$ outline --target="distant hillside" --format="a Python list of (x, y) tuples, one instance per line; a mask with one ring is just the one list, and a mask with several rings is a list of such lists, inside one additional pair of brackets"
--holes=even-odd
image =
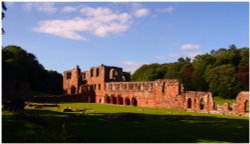
[(184, 84), (186, 90), (193, 90), (210, 91), (219, 96), (225, 98), (235, 98), (237, 93), (242, 90), (249, 90), (249, 48), (245, 47), (241, 48), (237, 48), (235, 45), (231, 45), (227, 48), (221, 48), (218, 50), (213, 50), (209, 53), (196, 56), (192, 62), (190, 58), (179, 58), (177, 62), (172, 63), (143, 65), (138, 69), (135, 72), (132, 76), (132, 81), (149, 81), (166, 78), (167, 79), (173, 78), (181, 80)]

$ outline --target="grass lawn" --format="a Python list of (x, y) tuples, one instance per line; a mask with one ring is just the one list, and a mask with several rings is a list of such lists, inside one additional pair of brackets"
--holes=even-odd
[[(15, 114), (7, 112), (3, 112), (2, 125), (3, 126), (2, 135), (3, 142), (89, 142), (87, 143), (96, 142), (116, 142), (120, 143), (125, 142), (154, 142), (152, 143), (161, 142), (167, 143), (180, 142), (240, 142), (249, 143), (249, 118), (247, 117), (228, 116), (222, 115), (216, 115), (201, 113), (195, 113), (155, 108), (133, 107), (100, 104), (78, 103), (61, 103), (59, 107), (55, 107), (36, 109), (28, 107), (25, 109), (24, 114)], [(74, 109), (84, 109), (85, 112), (62, 112), (65, 107), (71, 107)]]
[(236, 99), (224, 99), (220, 97), (213, 97), (215, 104), (224, 105), (224, 103), (228, 102), (232, 107), (232, 104), (236, 102)]

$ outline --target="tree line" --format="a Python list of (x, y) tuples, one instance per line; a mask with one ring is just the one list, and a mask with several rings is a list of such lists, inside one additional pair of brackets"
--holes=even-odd
[(158, 79), (178, 79), (183, 82), (184, 86), (186, 90), (205, 91), (211, 91), (216, 96), (224, 98), (231, 99), (236, 97), (238, 92), (243, 90), (248, 91), (249, 89), (249, 48), (247, 47), (238, 48), (234, 45), (231, 45), (227, 48), (221, 48), (218, 50), (213, 50), (209, 53), (199, 55), (195, 56), (193, 60), (187, 57), (185, 58), (179, 58), (177, 62), (160, 64), (152, 64), (144, 65), (139, 68), (135, 72), (132, 76), (132, 81), (152, 81)]
[(37, 92), (41, 92), (51, 94), (62, 94), (62, 75), (59, 73), (55, 71), (47, 70), (44, 68), (42, 64), (40, 64), (35, 55), (31, 53), (29, 53), (20, 47), (19, 46), (9, 45), (11, 46), (7, 46), (2, 49), (2, 77), (3, 81), (6, 80), (20, 80), (25, 81), (29, 83), (32, 91)]

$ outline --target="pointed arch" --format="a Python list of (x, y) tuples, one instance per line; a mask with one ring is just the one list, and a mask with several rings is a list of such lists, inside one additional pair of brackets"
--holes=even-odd
[(137, 106), (137, 100), (134, 96), (131, 101), (132, 101), (132, 105), (135, 106)]
[(125, 100), (125, 105), (130, 105), (130, 101), (128, 97), (126, 97)]
[(111, 101), (109, 96), (107, 94), (104, 99), (105, 104), (106, 103), (110, 103)]
[(204, 110), (205, 104), (204, 100), (202, 99), (204, 98), (200, 99), (200, 103), (199, 106), (200, 110)]
[(117, 104), (122, 105), (123, 105), (123, 98), (120, 96), (118, 96), (117, 100)]
[(116, 97), (112, 95), (111, 98), (111, 103), (113, 104), (117, 104), (117, 98)]

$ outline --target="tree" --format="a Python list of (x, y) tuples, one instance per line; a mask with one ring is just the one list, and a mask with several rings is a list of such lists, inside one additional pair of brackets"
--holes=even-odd
[(209, 84), (209, 90), (215, 94), (216, 95), (218, 95), (224, 98), (235, 98), (236, 94), (240, 91), (240, 86), (238, 82), (237, 84), (235, 73), (235, 69), (233, 65), (229, 64), (225, 65), (223, 65), (212, 68), (207, 70), (205, 76), (206, 76), (206, 80)]
[(200, 90), (207, 91), (208, 89), (208, 83), (205, 79), (205, 72), (208, 66), (211, 66), (216, 60), (217, 59), (213, 56), (209, 54), (205, 54), (203, 55), (197, 55), (194, 59), (192, 64), (194, 69), (192, 76), (192, 77), (191, 81), (193, 90)]
[(6, 47), (2, 49), (3, 58), (3, 79), (6, 80), (21, 80), (29, 82), (31, 86), (31, 89), (34, 91), (44, 92), (54, 94), (61, 94), (62, 92), (62, 75), (54, 71), (48, 71), (40, 64), (35, 55), (32, 54), (27, 52), (23, 49), (21, 47), (15, 46), (6, 46)]
[[(209, 53), (198, 55), (194, 58), (192, 63), (190, 58), (180, 58), (176, 61), (178, 62), (159, 64), (154, 64), (144, 65), (137, 70), (132, 76), (134, 81), (139, 81), (154, 80), (163, 78), (170, 79), (178, 79), (183, 83), (186, 90), (192, 90), (207, 91), (209, 90), (213, 92), (217, 95), (229, 98), (235, 97), (240, 90), (248, 90), (249, 84), (249, 48), (245, 47), (241, 48), (237, 48), (234, 44), (228, 46), (228, 48), (221, 48), (218, 50), (211, 50), (210, 55)], [(227, 69), (224, 72), (223, 68)], [(215, 81), (220, 81), (219, 84)]]
[(242, 89), (242, 90), (249, 91), (249, 63), (247, 63), (245, 64), (240, 66), (238, 69), (237, 74), (236, 72), (237, 79), (241, 85)]

